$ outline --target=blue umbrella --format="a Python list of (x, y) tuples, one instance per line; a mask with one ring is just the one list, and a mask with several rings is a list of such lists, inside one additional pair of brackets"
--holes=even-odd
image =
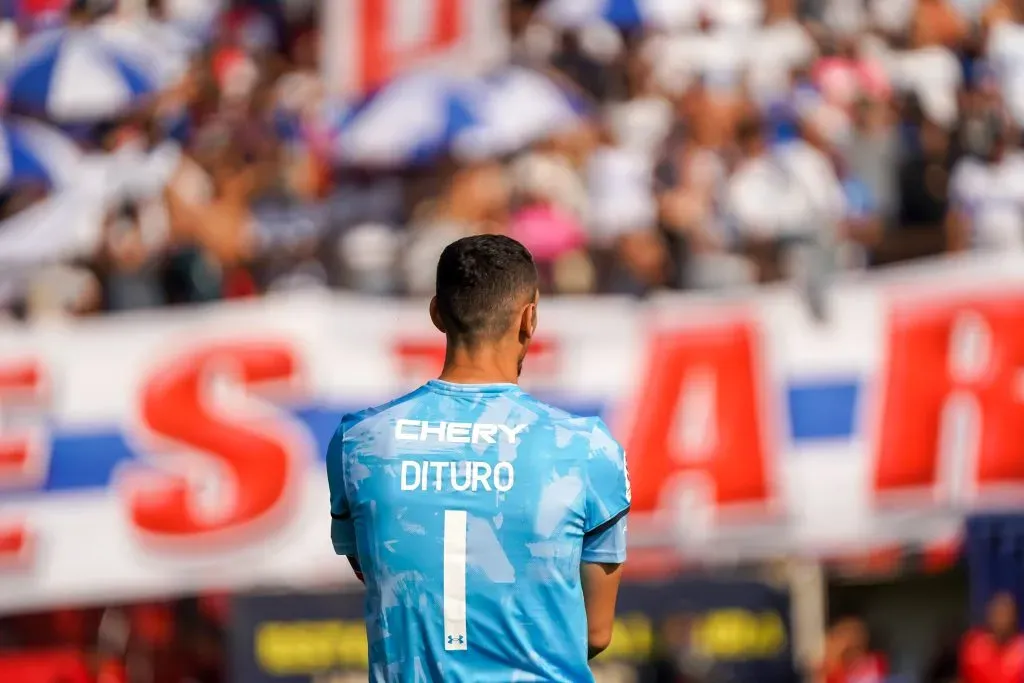
[(155, 55), (122, 42), (105, 39), (98, 30), (87, 28), (72, 28), (44, 32), (31, 39), (20, 52), (7, 76), (7, 98), (12, 110), (43, 116), (60, 123), (82, 123), (116, 118), (158, 90), (162, 73)]
[(561, 26), (577, 26), (598, 21), (604, 21), (623, 28), (633, 28), (641, 25), (650, 19), (641, 8), (641, 0), (576, 0), (548, 0), (542, 8), (542, 14), (548, 21)]
[(651, 26), (665, 30), (678, 30), (693, 27), (698, 23), (702, 14), (707, 13), (713, 18), (716, 24), (742, 26), (757, 22), (762, 13), (761, 3), (747, 0), (719, 0), (697, 2), (681, 0), (546, 0), (539, 11), (546, 22), (564, 28), (576, 28), (599, 22), (604, 22), (623, 29), (632, 29), (642, 26)]
[(429, 73), (419, 73), (399, 78), (351, 107), (342, 110), (334, 137), (334, 147), (337, 159), (344, 164), (377, 166), (401, 166), (422, 164), (435, 160), (448, 151), (457, 135), (476, 123), (475, 102), (477, 85), (470, 81)]
[(201, 36), (186, 30), (179, 24), (146, 19), (131, 21), (112, 19), (99, 22), (93, 26), (99, 38), (112, 44), (123, 54), (137, 55), (136, 60), (148, 63), (160, 83), (170, 83), (180, 78), (186, 73), (190, 60), (204, 46)]
[(458, 134), (455, 144), (456, 152), (462, 156), (477, 157), (507, 154), (523, 148), (551, 134), (576, 125), (588, 114), (589, 106), (585, 98), (538, 71), (513, 65), (500, 70), (483, 79), (475, 107), (476, 123)]
[(339, 121), (333, 139), (337, 159), (343, 163), (358, 165), (406, 166), (428, 163), (450, 153), (460, 157), (480, 158), (513, 152), (563, 127), (577, 123), (585, 113), (584, 101), (539, 72), (519, 67), (510, 67), (483, 78), (465, 79), (424, 72), (400, 78), (335, 117)]
[(76, 146), (61, 133), (44, 125), (24, 119), (8, 118), (0, 123), (0, 187), (5, 188), (30, 183), (40, 183), (55, 188), (67, 185), (75, 180), (80, 157)]

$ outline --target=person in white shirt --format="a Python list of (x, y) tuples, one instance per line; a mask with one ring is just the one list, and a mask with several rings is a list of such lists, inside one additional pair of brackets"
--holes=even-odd
[(954, 168), (950, 182), (950, 210), (947, 220), (947, 244), (950, 252), (966, 249), (1024, 251), (1024, 156), (1010, 148), (1010, 130), (1007, 122), (999, 113), (992, 113), (988, 118), (986, 129), (980, 137), (977, 154), (963, 158)]

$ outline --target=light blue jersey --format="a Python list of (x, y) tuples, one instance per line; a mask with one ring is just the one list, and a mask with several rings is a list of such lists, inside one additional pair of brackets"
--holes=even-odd
[(598, 418), (578, 418), (535, 400), (513, 384), (459, 385), (436, 380), (391, 403), (345, 417), (329, 445), (327, 464), (331, 493), (332, 538), (337, 554), (357, 556), (366, 579), (370, 680), (379, 683), (506, 683), (524, 681), (579, 683), (593, 680), (587, 662), (587, 625), (580, 580), (580, 563), (622, 563), (626, 557), (626, 516), (631, 501), (624, 452)]

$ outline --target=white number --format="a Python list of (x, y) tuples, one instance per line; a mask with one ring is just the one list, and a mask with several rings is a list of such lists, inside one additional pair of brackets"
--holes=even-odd
[(460, 510), (446, 510), (444, 518), (443, 561), (443, 613), (445, 644), (445, 650), (466, 650), (468, 641), (466, 629), (466, 556), (467, 534), (467, 512)]

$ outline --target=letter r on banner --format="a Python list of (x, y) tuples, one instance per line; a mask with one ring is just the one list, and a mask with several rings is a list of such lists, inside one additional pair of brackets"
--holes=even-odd
[[(969, 487), (1024, 486), (1024, 296), (962, 299), (954, 302), (932, 300), (894, 305), (890, 319), (888, 366), (874, 485), (878, 494), (922, 493), (949, 499), (963, 496), (956, 483), (963, 478)], [(941, 497), (938, 486), (947, 489)]]
[(755, 357), (757, 332), (749, 322), (729, 322), (687, 330), (655, 331), (648, 353), (648, 365), (642, 377), (632, 428), (625, 443), (630, 462), (633, 508), (636, 512), (653, 512), (662, 504), (661, 497), (673, 479), (686, 474), (701, 474), (713, 489), (713, 501), (716, 511), (733, 506), (767, 506), (771, 500), (766, 447), (763, 440)]

